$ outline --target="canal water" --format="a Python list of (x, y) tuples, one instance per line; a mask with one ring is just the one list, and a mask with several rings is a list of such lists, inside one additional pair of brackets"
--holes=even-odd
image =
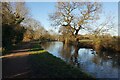
[(116, 53), (103, 52), (95, 53), (97, 52), (92, 49), (88, 48), (79, 48), (77, 54), (75, 50), (76, 50), (74, 46), (70, 45), (63, 45), (63, 43), (61, 42), (45, 42), (47, 43), (42, 43), (42, 47), (49, 52), (55, 56), (60, 58), (66, 62), (70, 64), (80, 68), (83, 71), (90, 74), (95, 77), (98, 78), (119, 78), (120, 73), (119, 75), (120, 69), (119, 71), (120, 65), (118, 59), (118, 54)]

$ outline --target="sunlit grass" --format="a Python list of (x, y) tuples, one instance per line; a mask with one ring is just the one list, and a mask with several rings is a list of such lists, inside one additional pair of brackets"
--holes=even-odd
[(27, 51), (37, 51), (41, 49), (42, 48), (33, 48), (29, 50)]
[(47, 52), (46, 50), (42, 49), (40, 45), (38, 44), (34, 44), (32, 48), (27, 51), (31, 54), (38, 54), (42, 53)]
[(30, 54), (38, 54), (43, 53), (48, 51), (44, 50), (40, 50), (38, 51), (31, 51)]
[(93, 42), (93, 40), (79, 40), (79, 42)]

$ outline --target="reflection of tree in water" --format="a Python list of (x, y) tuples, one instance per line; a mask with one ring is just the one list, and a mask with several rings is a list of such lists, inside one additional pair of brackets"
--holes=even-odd
[(70, 58), (70, 63), (73, 65), (77, 65), (75, 66), (79, 67), (78, 56), (78, 52), (79, 48), (78, 45), (78, 41), (76, 41), (74, 45), (74, 50), (75, 48), (74, 54), (72, 54)]
[[(46, 47), (44, 48), (48, 50), (52, 50), (52, 51), (56, 49), (57, 49), (60, 57), (68, 63), (69, 63), (78, 67), (79, 67), (78, 55), (79, 57), (80, 58), (79, 54), (78, 54), (79, 46), (78, 48), (78, 43), (73, 44), (75, 45), (66, 44), (62, 44), (62, 45), (57, 42), (57, 44), (54, 42), (47, 42), (43, 44), (43, 47)], [(104, 52), (102, 51), (96, 54), (97, 53), (91, 53), (92, 51), (88, 49), (86, 49), (84, 54), (84, 51), (81, 53), (85, 55), (81, 55), (81, 59), (83, 59), (83, 57), (85, 61), (87, 60), (92, 60), (92, 62), (98, 65), (103, 66), (107, 65), (109, 63), (111, 67), (116, 67), (120, 66), (120, 63), (118, 59), (119, 59), (118, 56), (120, 56), (116, 53), (117, 54), (113, 53), (110, 54), (110, 52)], [(61, 45), (60, 47), (59, 45)], [(86, 61), (88, 62), (90, 61)], [(57, 47), (59, 48), (56, 48)], [(88, 54), (85, 54), (86, 53)], [(89, 56), (90, 55), (92, 56)]]
[(59, 52), (63, 59), (64, 57), (65, 61), (67, 61), (68, 62), (70, 58), (72, 49), (72, 46), (69, 44), (63, 44), (62, 50), (59, 51), (61, 52)]
[[(78, 50), (79, 50), (78, 46), (78, 42), (73, 45), (75, 46), (68, 44), (63, 44), (62, 50), (59, 51), (61, 52), (59, 52), (63, 59), (67, 62), (73, 65), (77, 65), (78, 66), (79, 65), (78, 58)], [(74, 51), (74, 53), (71, 52)]]
[(102, 65), (101, 60), (101, 58), (99, 56), (95, 55), (94, 56), (92, 59), (93, 62), (98, 65), (101, 63)]
[(42, 48), (45, 48), (47, 50), (53, 45), (55, 45), (55, 42), (44, 42), (40, 44), (44, 47)]

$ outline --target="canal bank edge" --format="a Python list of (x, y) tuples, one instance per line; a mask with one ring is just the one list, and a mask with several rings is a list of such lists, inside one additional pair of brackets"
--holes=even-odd
[(31, 67), (32, 68), (34, 73), (36, 74), (37, 72), (37, 75), (33, 75), (37, 77), (35, 78), (42, 78), (40, 77), (45, 78), (84, 78), (88, 79), (88, 78), (92, 79), (96, 79), (90, 75), (86, 73), (81, 71), (80, 69), (76, 67), (66, 63), (62, 60), (61, 59), (56, 57), (57, 56), (54, 56), (48, 52), (41, 48), (42, 47), (38, 44), (34, 44), (32, 48), (33, 49), (28, 50), (33, 53), (29, 55), (31, 56), (30, 59), (32, 64)]

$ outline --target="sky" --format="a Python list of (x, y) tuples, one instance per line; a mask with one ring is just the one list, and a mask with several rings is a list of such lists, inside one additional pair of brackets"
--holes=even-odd
[(55, 3), (53, 2), (27, 2), (26, 4), (30, 10), (30, 14), (31, 14), (33, 18), (41, 22), (41, 23), (45, 28), (46, 29), (48, 30), (53, 28), (54, 27), (50, 26), (49, 16), (48, 15), (53, 12), (55, 11)]
[[(56, 2), (26, 2), (26, 6), (30, 9), (30, 13), (34, 19), (35, 19), (41, 22), (41, 23), (44, 27), (45, 29), (50, 30), (50, 29), (54, 30), (54, 28), (50, 25), (51, 23), (49, 19), (49, 16), (47, 16), (55, 11), (55, 6)], [(115, 21), (117, 25), (118, 19), (117, 20), (118, 16), (118, 3), (116, 2), (103, 2), (103, 13), (104, 11), (106, 15), (112, 14), (111, 15), (115, 16)], [(116, 36), (117, 32), (116, 34), (113, 30), (113, 34), (115, 34)], [(116, 28), (117, 30), (117, 27)]]

